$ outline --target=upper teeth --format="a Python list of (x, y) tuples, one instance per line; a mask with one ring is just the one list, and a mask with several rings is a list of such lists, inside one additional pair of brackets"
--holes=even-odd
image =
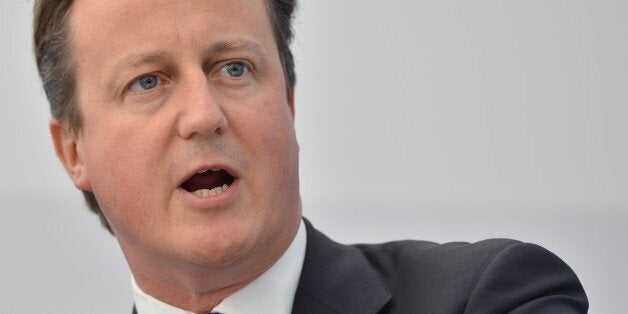
[(213, 196), (222, 194), (223, 192), (227, 190), (229, 186), (226, 184), (222, 184), (224, 185), (211, 189), (200, 189), (193, 192), (196, 196), (203, 197)]
[(206, 172), (210, 170), (216, 172), (216, 171), (220, 171), (220, 169), (218, 168), (210, 168), (212, 169), (207, 170), (209, 169), (204, 169), (200, 171), (196, 172), (199, 174), (205, 173)]

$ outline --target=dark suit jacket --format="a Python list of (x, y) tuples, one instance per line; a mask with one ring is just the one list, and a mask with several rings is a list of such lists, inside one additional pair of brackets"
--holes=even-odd
[(587, 313), (588, 303), (584, 290), (574, 272), (558, 257), (540, 246), (506, 239), (492, 239), (471, 244), (462, 242), (439, 244), (423, 241), (402, 241), (371, 245), (344, 245), (334, 242), (312, 227), (311, 223), (305, 220), (307, 235), (306, 255), (292, 310), (296, 314), (326, 314), (335, 313), (346, 314), (397, 313), (401, 314), (422, 313), (436, 314), (443, 313), (549, 313)]
[(572, 270), (558, 257), (540, 246), (506, 239), (492, 239), (471, 244), (459, 242), (443, 244), (421, 241), (402, 241), (371, 245), (343, 245), (334, 242), (318, 231), (306, 219), (307, 235), (307, 244), (305, 261), (293, 305), (293, 313), (301, 314), (352, 313), (360, 314), (377, 313), (552, 313), (586, 313), (588, 308), (587, 297), (578, 279)]

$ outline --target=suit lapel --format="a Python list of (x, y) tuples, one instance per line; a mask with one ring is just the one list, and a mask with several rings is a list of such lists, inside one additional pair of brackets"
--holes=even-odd
[(353, 247), (339, 244), (334, 242), (312, 227), (308, 220), (304, 219), (307, 231), (307, 245), (305, 259), (299, 283), (294, 300), (292, 313), (348, 313), (376, 313), (390, 301), (391, 294), (383, 284), (379, 276), (364, 256), (361, 251)]

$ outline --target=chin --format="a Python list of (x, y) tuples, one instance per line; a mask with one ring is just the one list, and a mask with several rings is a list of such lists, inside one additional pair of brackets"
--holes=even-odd
[(180, 233), (176, 236), (181, 237), (177, 243), (173, 243), (173, 247), (178, 248), (175, 254), (185, 262), (195, 265), (216, 268), (220, 268), (230, 266), (237, 263), (242, 262), (248, 258), (258, 245), (258, 240), (262, 237), (252, 230), (234, 230), (221, 232), (210, 228), (206, 228), (203, 230), (189, 231), (191, 236), (186, 236)]

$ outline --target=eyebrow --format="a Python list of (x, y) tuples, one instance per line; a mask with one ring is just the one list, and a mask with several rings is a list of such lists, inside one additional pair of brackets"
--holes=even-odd
[(154, 64), (158, 63), (166, 58), (168, 54), (164, 51), (158, 51), (154, 52), (135, 54), (130, 54), (124, 57), (119, 61), (115, 63), (112, 67), (113, 71), (117, 73), (118, 72), (126, 68), (133, 68), (138, 67), (144, 64)]
[(207, 50), (207, 52), (209, 55), (229, 53), (243, 51), (249, 51), (260, 56), (264, 56), (266, 55), (261, 47), (258, 43), (252, 41), (244, 40), (235, 40), (233, 41), (221, 41), (214, 44), (210, 46)]
[(168, 57), (168, 53), (165, 51), (154, 51), (156, 52), (140, 53), (132, 53), (124, 57), (117, 62), (112, 65), (107, 85), (112, 88), (117, 88), (122, 82), (118, 79), (123, 71), (130, 68), (136, 68), (142, 65), (147, 64), (154, 64), (158, 63), (162, 61)]
[[(143, 53), (131, 53), (122, 58), (111, 67), (113, 75), (111, 77), (118, 77), (125, 69), (132, 68), (136, 68), (140, 66), (160, 63), (170, 55), (166, 50), (158, 50), (158, 51)], [(255, 55), (263, 59), (266, 55), (260, 45), (254, 41), (244, 40), (226, 40), (214, 43), (205, 50), (208, 56), (238, 52), (249, 51)]]

